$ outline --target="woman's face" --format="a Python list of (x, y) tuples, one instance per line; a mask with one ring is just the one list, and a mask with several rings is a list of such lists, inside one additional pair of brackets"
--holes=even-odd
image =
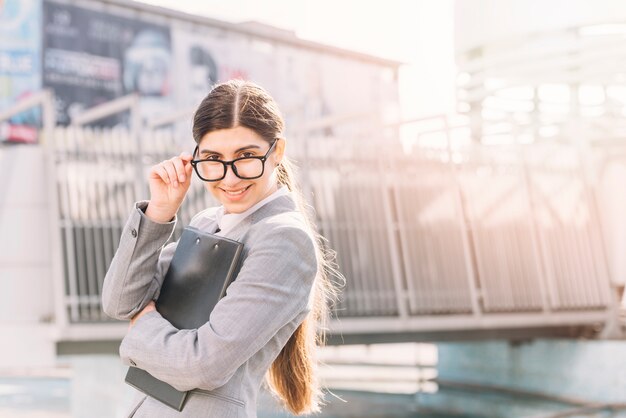
[[(225, 177), (221, 180), (209, 182), (204, 182), (205, 186), (217, 200), (223, 204), (226, 213), (239, 213), (243, 212), (274, 192), (277, 188), (276, 165), (281, 161), (284, 150), (284, 140), (277, 140), (273, 150), (267, 157), (263, 174), (260, 178), (252, 179), (241, 179), (234, 174), (231, 164), (228, 166)], [(225, 161), (230, 161), (241, 157), (264, 156), (267, 152), (271, 145), (253, 130), (246, 127), (239, 126), (234, 128), (223, 129), (210, 132), (204, 135), (199, 143), (198, 153), (193, 159), (217, 159)]]

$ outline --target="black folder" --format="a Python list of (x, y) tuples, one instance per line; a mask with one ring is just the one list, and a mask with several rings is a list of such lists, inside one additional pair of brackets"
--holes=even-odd
[[(209, 321), (210, 314), (216, 304), (224, 295), (229, 284), (235, 279), (240, 267), (240, 261), (243, 243), (203, 231), (188, 225), (183, 231), (167, 272), (164, 278), (156, 305), (157, 311), (174, 326), (179, 329), (197, 329)], [(170, 385), (152, 376), (145, 370), (130, 366), (125, 378), (125, 382), (152, 397), (181, 412), (188, 392), (179, 391)]]

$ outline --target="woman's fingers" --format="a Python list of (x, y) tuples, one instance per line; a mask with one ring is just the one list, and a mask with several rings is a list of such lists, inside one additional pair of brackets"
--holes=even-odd
[(153, 167), (153, 171), (160, 177), (165, 184), (169, 184), (169, 177), (167, 172), (165, 168), (161, 162)]
[(176, 157), (172, 159), (173, 166), (174, 165), (177, 178), (180, 183), (184, 183), (186, 180), (186, 173), (185, 168), (183, 164), (183, 160), (179, 157)]
[(178, 175), (177, 175), (175, 166), (173, 161), (170, 159), (171, 160), (166, 160), (161, 163), (167, 172), (169, 178), (169, 182), (175, 187), (178, 187)]
[(186, 183), (188, 179), (190, 179), (193, 169), (190, 162), (193, 158), (191, 154), (184, 152), (181, 155), (161, 162), (153, 167), (153, 171), (162, 179), (164, 183), (173, 185), (174, 187), (178, 187), (179, 183)]

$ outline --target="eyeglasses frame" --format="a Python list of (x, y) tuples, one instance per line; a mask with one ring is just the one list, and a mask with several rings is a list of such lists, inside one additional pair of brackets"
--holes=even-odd
[[(195, 171), (199, 178), (203, 181), (212, 182), (219, 181), (225, 178), (229, 164), (233, 172), (238, 178), (247, 180), (256, 179), (262, 177), (264, 173), (265, 166), (265, 162), (272, 151), (276, 143), (280, 138), (275, 138), (270, 147), (264, 156), (259, 156), (243, 157), (237, 158), (233, 160), (227, 161), (216, 159), (212, 159), (208, 158), (204, 159), (192, 159), (190, 162)], [(262, 170), (260, 175), (253, 177), (240, 177), (234, 164), (237, 161), (244, 159), (254, 159), (252, 158), (261, 160), (262, 164)], [(204, 179), (200, 174), (198, 169), (197, 164), (204, 161), (218, 162), (222, 163), (224, 167), (224, 172), (223, 176), (217, 179), (209, 180)], [(196, 145), (193, 155), (195, 157), (200, 145)]]

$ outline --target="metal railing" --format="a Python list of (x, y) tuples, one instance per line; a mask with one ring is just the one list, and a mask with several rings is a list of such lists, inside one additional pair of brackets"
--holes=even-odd
[(562, 29), (501, 39), (457, 53), (458, 77), (457, 110), (471, 117), (472, 136), (475, 140), (490, 143), (538, 142), (543, 139), (572, 141), (572, 134), (583, 128), (585, 139), (614, 140), (622, 139), (626, 132), (623, 115), (626, 110), (626, 92), (621, 64), (626, 57), (626, 52), (621, 33), (598, 36), (590, 35), (584, 26)]
[[(100, 292), (104, 276), (118, 245), (124, 223), (131, 211), (135, 201), (149, 198), (149, 192), (145, 180), (150, 166), (180, 153), (171, 135), (166, 133), (154, 133), (145, 152), (138, 154), (136, 142), (127, 130), (119, 129), (112, 130), (68, 127), (55, 129), (56, 146), (53, 151), (56, 162), (56, 178), (60, 204), (60, 226), (63, 238), (66, 294), (64, 302), (71, 322), (107, 320), (100, 306)], [(177, 239), (184, 225), (188, 224), (195, 213), (215, 203), (199, 183), (195, 182), (191, 186), (178, 215), (179, 219), (172, 239)]]
[[(493, 314), (561, 314), (560, 321), (567, 323), (567, 313), (600, 312), (607, 321), (615, 305), (595, 204), (582, 177), (579, 149), (566, 145), (498, 147), (470, 146), (462, 150), (421, 148), (406, 155), (387, 143), (325, 137), (312, 140), (301, 175), (307, 177), (320, 231), (337, 252), (339, 267), (348, 280), (336, 313), (343, 323), (348, 319), (386, 318), (392, 320), (449, 316), (457, 319), (457, 327), (469, 318), (485, 318)], [(61, 197), (61, 224), (64, 240), (67, 294), (65, 300), (71, 322), (106, 321), (99, 306), (101, 281), (118, 242), (123, 224), (135, 200), (137, 151), (126, 131), (59, 128), (55, 132), (58, 189)], [(153, 133), (140, 161), (144, 175), (151, 164), (179, 153), (171, 133)], [(196, 181), (181, 209), (179, 229), (199, 210), (216, 204)], [(507, 326), (495, 321), (490, 327)]]

